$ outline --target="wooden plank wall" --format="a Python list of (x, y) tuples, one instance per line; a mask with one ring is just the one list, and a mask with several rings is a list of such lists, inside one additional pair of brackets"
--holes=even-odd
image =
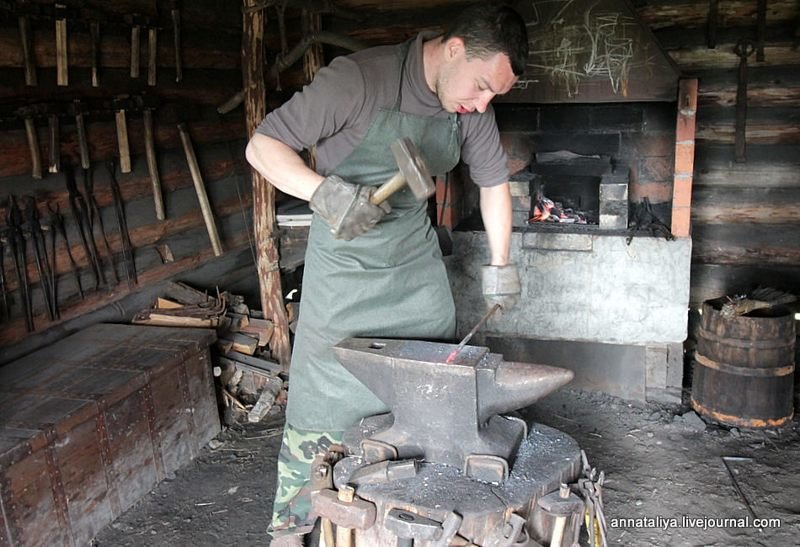
[(757, 38), (757, 0), (737, 1), (720, 0), (716, 47), (708, 48), (707, 24), (709, 3), (668, 0), (636, 1), (638, 12), (685, 74), (699, 78), (699, 86), (692, 222), (693, 249), (691, 295), (692, 305), (699, 305), (703, 300), (750, 289), (760, 284), (800, 293), (800, 107), (800, 55), (797, 31), (800, 20), (800, 4), (794, 0), (771, 0), (767, 2), (764, 61), (758, 63), (754, 54), (748, 59), (748, 109), (746, 131), (746, 163), (735, 162), (734, 143), (738, 59), (733, 50), (739, 38)]
[[(60, 318), (52, 322), (47, 316), (31, 245), (27, 253), (27, 275), (32, 287), (35, 330), (40, 332), (115, 301), (130, 293), (215, 259), (176, 126), (179, 117), (187, 123), (225, 251), (220, 260), (249, 245), (248, 233), (252, 228), (252, 201), (249, 170), (244, 159), (246, 132), (242, 107), (222, 116), (215, 108), (243, 87), (240, 65), (242, 27), (240, 3), (209, 0), (182, 2), (181, 15), (183, 80), (177, 83), (170, 1), (128, 0), (111, 3), (88, 0), (81, 6), (101, 11), (110, 21), (101, 25), (100, 62), (100, 85), (92, 88), (90, 73), (90, 36), (88, 22), (75, 11), (68, 20), (69, 86), (56, 86), (55, 32), (54, 21), (46, 16), (31, 19), (32, 39), (38, 86), (25, 86), (22, 50), (16, 14), (0, 13), (0, 227), (5, 225), (8, 196), (35, 195), (41, 217), (47, 219), (47, 204), (58, 207), (64, 216), (72, 253), (79, 265), (85, 298), (79, 298), (63, 240), (59, 239), (56, 248)], [(94, 107), (85, 117), (96, 197), (122, 281), (109, 287), (97, 289), (69, 207), (64, 173), (47, 173), (48, 129), (46, 116), (35, 118), (44, 176), (40, 181), (31, 177), (31, 161), (23, 123), (14, 113), (19, 106), (53, 104), (66, 109), (75, 98)], [(133, 168), (130, 174), (117, 174), (124, 202), (138, 273), (138, 286), (128, 286), (122, 263), (122, 243), (116, 221), (106, 165), (108, 159), (119, 159), (113, 111), (102, 104), (120, 95), (147, 95), (160, 102), (155, 114), (155, 143), (167, 218), (160, 222), (156, 217), (144, 149), (142, 112), (130, 112), (127, 118)], [(146, 15), (159, 27), (156, 86), (147, 85), (147, 30), (141, 32), (141, 76), (136, 79), (130, 77), (131, 26), (125, 24), (125, 17), (136, 13)], [(0, 348), (27, 336), (19, 289), (10, 253), (5, 249), (4, 266), (11, 315), (0, 328)], [(60, 117), (60, 149), (62, 165), (75, 167), (79, 189), (83, 190), (75, 118), (65, 111)], [(272, 16), (267, 47), (277, 51), (277, 24)], [(96, 239), (101, 256), (105, 256), (101, 238)], [(34, 5), (47, 7), (52, 3), (35, 0)], [(106, 258), (106, 276), (112, 275)]]

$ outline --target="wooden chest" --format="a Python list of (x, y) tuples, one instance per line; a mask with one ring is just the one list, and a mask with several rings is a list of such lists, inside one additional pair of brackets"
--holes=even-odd
[(105, 324), (100, 323), (0, 368), (0, 545), (86, 545), (97, 532), (197, 454), (199, 449), (221, 430), (212, 380), (208, 347), (217, 338), (212, 330)]

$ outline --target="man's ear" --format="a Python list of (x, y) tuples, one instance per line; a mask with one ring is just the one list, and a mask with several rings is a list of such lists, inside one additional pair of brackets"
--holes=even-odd
[(464, 54), (465, 46), (463, 40), (459, 37), (450, 37), (445, 43), (445, 56), (448, 61), (452, 60), (460, 54)]

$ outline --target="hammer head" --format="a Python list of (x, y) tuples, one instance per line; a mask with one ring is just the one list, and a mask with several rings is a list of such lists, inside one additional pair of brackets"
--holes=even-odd
[(417, 199), (421, 201), (426, 199), (435, 192), (435, 187), (427, 166), (424, 160), (411, 139), (406, 136), (395, 141), (390, 146), (396, 162), (401, 172), (405, 177), (407, 185)]

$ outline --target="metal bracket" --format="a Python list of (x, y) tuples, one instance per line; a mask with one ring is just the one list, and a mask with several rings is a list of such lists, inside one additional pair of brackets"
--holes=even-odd
[(471, 454), (465, 458), (464, 471), (464, 475), (475, 480), (491, 483), (500, 483), (506, 481), (509, 475), (509, 468), (507, 460), (498, 456), (491, 455)]
[(399, 456), (397, 448), (390, 444), (374, 439), (364, 439), (361, 443), (361, 448), (364, 460), (368, 463), (376, 463), (387, 460), (396, 460)]

